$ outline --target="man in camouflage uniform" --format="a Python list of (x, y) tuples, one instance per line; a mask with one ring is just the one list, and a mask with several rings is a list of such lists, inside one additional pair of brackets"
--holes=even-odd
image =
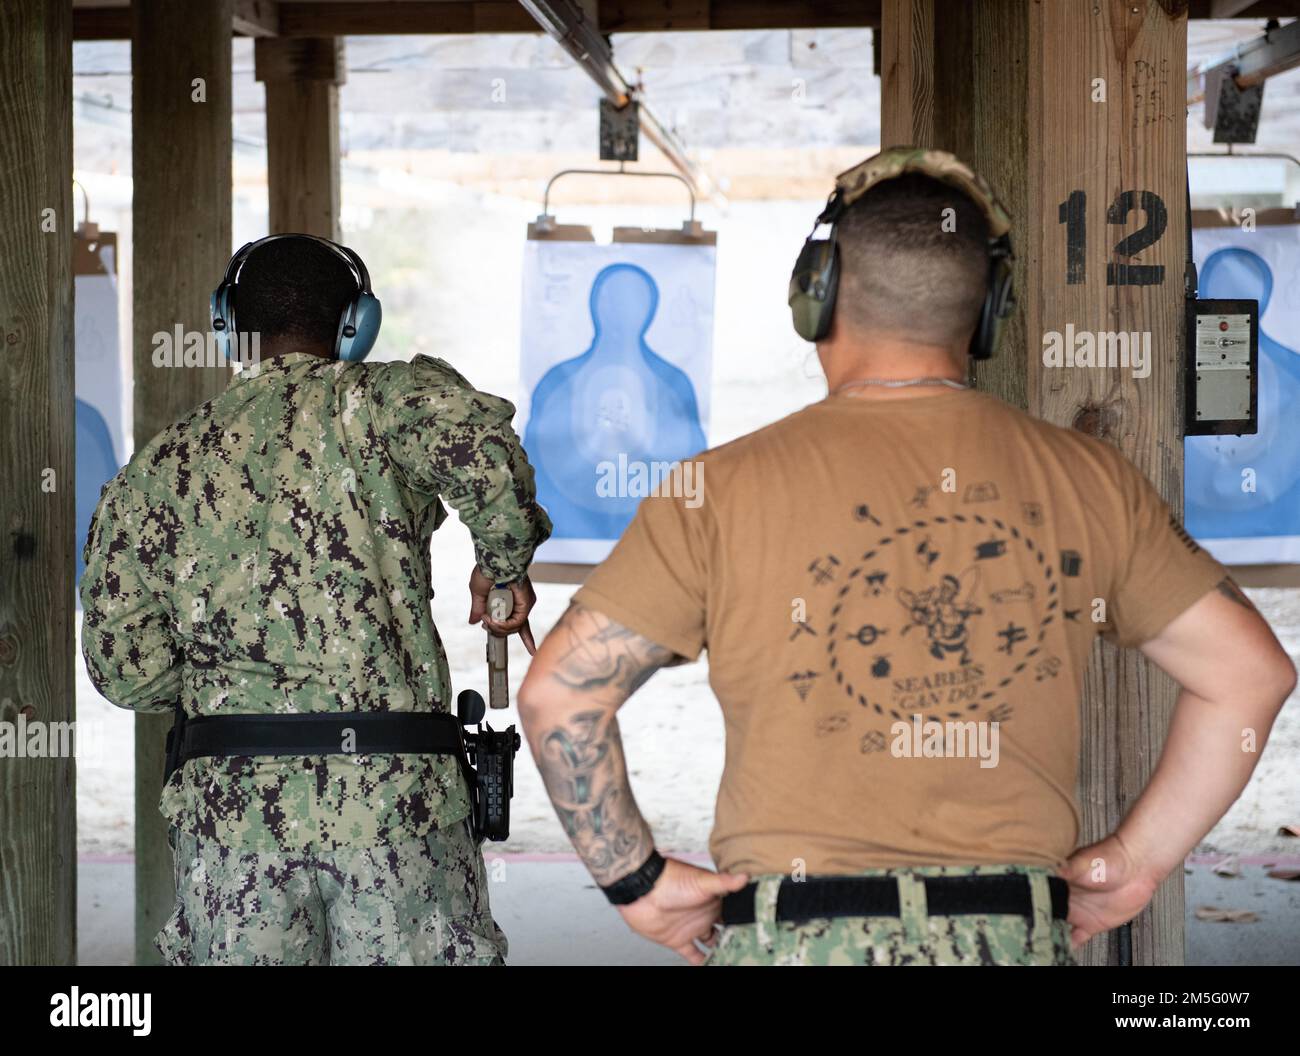
[[(430, 537), (454, 506), (475, 540), (471, 619), (500, 634), (526, 631), (533, 595), (525, 571), (551, 524), (535, 500), (533, 472), (511, 426), (512, 404), (477, 390), (447, 362), (418, 355), (412, 362), (344, 363), (332, 356), (340, 312), (355, 292), (355, 280), (337, 256), (307, 239), (289, 239), (254, 249), (239, 278), (239, 330), (260, 333), (262, 360), (242, 370), (225, 391), (158, 435), (105, 487), (85, 548), (83, 649), (92, 681), (113, 704), (136, 711), (167, 712), (179, 703), (187, 716), (448, 711), (452, 691), (447, 659), (431, 615)], [(338, 755), (309, 757), (212, 757), (191, 759), (166, 782), (159, 807), (173, 826), (177, 897), (175, 910), (156, 942), (174, 964), (486, 964), (502, 962), (507, 946), (489, 911), (482, 856), (469, 828), (470, 792), (454, 755)], [(493, 623), (483, 613), (492, 583), (509, 583), (516, 603), (508, 620)]]

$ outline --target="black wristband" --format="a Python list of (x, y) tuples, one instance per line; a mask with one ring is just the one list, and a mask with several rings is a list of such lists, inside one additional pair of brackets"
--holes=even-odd
[(653, 850), (650, 856), (642, 866), (611, 884), (600, 887), (612, 905), (627, 905), (639, 899), (650, 892), (666, 866), (666, 860), (657, 850)]

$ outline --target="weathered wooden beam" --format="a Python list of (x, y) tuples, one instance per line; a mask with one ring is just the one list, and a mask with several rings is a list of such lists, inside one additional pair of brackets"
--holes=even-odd
[[(1031, 78), (1029, 157), (1040, 165), (1032, 259), (1038, 262), (1028, 320), (1031, 413), (1112, 441), (1144, 472), (1178, 515), (1182, 512), (1181, 353), (1184, 337), (1184, 261), (1186, 250), (1186, 120), (1183, 93), (1187, 25), (1174, 2), (1147, 0), (1129, 5), (1032, 10), (1030, 31), (1044, 78)], [(1136, 652), (1103, 647), (1095, 654), (1084, 680), (1082, 785), (1085, 841), (1112, 831), (1146, 783), (1162, 746), (1177, 693), (1175, 683)], [(1146, 379), (1111, 370), (1103, 380), (1090, 370), (1049, 370), (1040, 363), (1042, 333), (1086, 320), (1092, 329), (1150, 332), (1153, 363)], [(1124, 191), (1148, 192), (1164, 203), (1167, 225), (1160, 239), (1141, 253), (1141, 263), (1163, 269), (1163, 281), (1150, 285), (1108, 285), (1109, 264), (1129, 261), (1113, 252), (1112, 227), (1099, 223), (1107, 207)], [(1131, 961), (1136, 965), (1184, 963), (1184, 877), (1178, 868), (1131, 927)], [(1087, 194), (1095, 249), (1087, 263), (1086, 281), (1069, 284), (1066, 228), (1058, 222), (1060, 206), (1078, 189)], [(1114, 932), (1087, 951), (1093, 964), (1120, 959), (1122, 935)], [(1135, 231), (1154, 218), (1139, 207), (1117, 231)], [(1099, 77), (1107, 89), (1107, 103), (1093, 102), (1091, 87)]]
[(608, 32), (667, 30), (738, 30), (866, 27), (879, 25), (881, 0), (715, 0), (601, 0), (599, 5), (601, 30)]
[[(976, 385), (1039, 417), (1111, 441), (1145, 472), (1176, 512), (1182, 507), (1181, 389), (1179, 353), (1183, 338), (1185, 227), (1185, 107), (1186, 5), (1178, 0), (1136, 0), (1115, 4), (1027, 4), (1019, 0), (982, 0), (978, 5), (942, 0), (885, 0), (882, 32), (883, 106), (915, 110), (882, 114), (885, 144), (932, 129), (931, 145), (961, 153), (992, 182), (1013, 216), (1019, 305), (996, 358), (977, 365)], [(1084, 825), (1079, 840), (1088, 843), (1111, 831), (1146, 783), (1164, 738), (1177, 687), (1138, 653), (1102, 646), (1095, 652), (1084, 681), (1080, 796)], [(1041, 360), (1042, 334), (1069, 324), (1081, 329), (1150, 332), (1152, 361), (1149, 377), (1134, 378), (1131, 371), (1048, 368)], [(1176, 870), (1130, 930), (1133, 964), (1182, 963), (1184, 919), (1183, 876)], [(1164, 269), (1150, 284), (1114, 284), (1110, 264), (1129, 262), (1110, 247), (1151, 218), (1141, 206), (1124, 212), (1124, 224), (1108, 223), (1108, 206), (1124, 191), (1155, 195), (1164, 207), (1164, 229), (1141, 253), (1140, 262)], [(1060, 206), (1078, 192), (1086, 196), (1087, 251), (1079, 272), (1077, 231), (1069, 251)], [(1086, 963), (1119, 962), (1121, 937), (1118, 930), (1091, 943), (1080, 958)]]
[[(748, 0), (598, 0), (599, 26), (604, 33), (687, 30), (733, 30), (783, 28), (828, 28), (873, 26), (879, 22), (880, 0), (791, 0), (779, 3)], [(523, 9), (515, 2), (420, 2), (416, 0), (282, 0), (280, 5), (281, 35), (308, 36), (425, 33), (529, 32), (537, 28), (519, 17)]]
[(881, 147), (912, 144), (934, 143), (933, 103), (935, 69), (934, 54), (934, 0), (887, 0), (881, 27), (876, 34), (881, 40), (880, 74), (881, 78)]
[(234, 0), (232, 27), (236, 34), (253, 37), (263, 37), (279, 35), (279, 17), (277, 0)]
[[(131, 15), (129, 1), (116, 6), (73, 7), (73, 39), (80, 40), (129, 40), (131, 35)], [(232, 15), (232, 31), (235, 35), (255, 37), (279, 35), (279, 15), (276, 0), (234, 0)]]
[(1230, 19), (1238, 16), (1247, 9), (1253, 6), (1256, 0), (1210, 0), (1210, 17), (1214, 19)]
[[(226, 366), (154, 367), (152, 335), (176, 328), (205, 334), (210, 330), (209, 295), (221, 277), (231, 250), (232, 143), (231, 32), (233, 0), (191, 0), (183, 5), (166, 0), (136, 0), (132, 10), (132, 121), (134, 249), (134, 435), (136, 450), (143, 448), (155, 434), (222, 389), (229, 375)], [(164, 821), (158, 810), (164, 756), (163, 745), (170, 717), (136, 716), (135, 760), (136, 946), (138, 964), (158, 961), (151, 942), (173, 904), (172, 871)]]
[(74, 39), (80, 41), (103, 40), (126, 40), (130, 38), (131, 17), (129, 7), (114, 8), (74, 8), (72, 15), (72, 31)]
[[(74, 377), (72, 245), (74, 221), (71, 194), (72, 146), (71, 6), (68, 0), (10, 0), (0, 6), (0, 137), (6, 158), (0, 169), (0, 226), (6, 242), (0, 257), (0, 481), (0, 721), (7, 723), (72, 723), (75, 717), (74, 639)], [(0, 758), (0, 965), (73, 964), (76, 956), (75, 760), (68, 751), (59, 757)]]
[[(277, 35), (311, 37), (402, 34), (527, 33), (538, 31), (515, 0), (279, 0), (237, 0), (235, 31), (246, 36)], [(653, 0), (596, 0), (602, 32), (624, 32), (879, 27), (882, 0)], [(1300, 17), (1300, 0), (1185, 0), (1190, 19), (1226, 18), (1253, 19)], [(73, 33), (76, 40), (128, 39), (130, 34), (129, 0), (114, 6), (83, 7), (74, 1)], [(275, 10), (258, 12), (270, 5)], [(1235, 8), (1232, 15), (1220, 13)]]
[(338, 117), (338, 87), (346, 78), (342, 38), (280, 38), (255, 41), (255, 76), (265, 84), (268, 164), (269, 233), (299, 232), (339, 240), (340, 188)]
[(515, 0), (467, 0), (444, 2), (417, 0), (351, 0), (347, 2), (280, 2), (280, 35), (314, 37), (358, 35), (500, 33), (530, 33), (538, 31), (537, 26)]
[(336, 38), (291, 38), (282, 40), (260, 39), (254, 42), (255, 79), (265, 83), (278, 83), (288, 81), (318, 81), (338, 86), (346, 81), (343, 40)]

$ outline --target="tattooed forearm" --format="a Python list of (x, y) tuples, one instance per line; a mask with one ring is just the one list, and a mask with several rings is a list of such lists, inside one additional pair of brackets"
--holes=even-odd
[(618, 706), (660, 668), (668, 664), (674, 657), (673, 652), (654, 643), (598, 612), (574, 603), (551, 632), (562, 641), (562, 650), (551, 672), (551, 677), (577, 693), (590, 694), (603, 702)]
[(1254, 612), (1255, 607), (1237, 584), (1229, 577), (1224, 577), (1217, 585), (1218, 592), (1230, 600)]
[(574, 712), (563, 723), (540, 732), (533, 743), (534, 753), (548, 793), (570, 839), (596, 881), (602, 885), (610, 884), (641, 866), (654, 848), (653, 837), (636, 805), (628, 779), (617, 721), (611, 709)]
[(602, 614), (577, 604), (571, 606), (545, 641), (520, 692), (521, 713), (534, 756), (555, 809), (571, 841), (598, 883), (607, 885), (640, 867), (654, 848), (653, 837), (637, 807), (630, 786), (615, 712), (655, 671), (675, 659), (675, 653), (648, 640)]

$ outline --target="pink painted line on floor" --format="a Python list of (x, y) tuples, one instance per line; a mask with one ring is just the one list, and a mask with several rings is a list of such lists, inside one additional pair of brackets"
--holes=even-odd
[[(1189, 855), (1185, 861), (1185, 865), (1216, 865), (1234, 858), (1241, 865), (1254, 866), (1279, 866), (1289, 868), (1300, 868), (1300, 854), (1260, 854), (1239, 856), (1228, 853), (1206, 853)], [(497, 852), (488, 847), (483, 850), (486, 859), (502, 859), (508, 862), (562, 863), (574, 863), (580, 861), (574, 852)], [(77, 857), (78, 864), (134, 864), (135, 855), (129, 854), (82, 854)], [(667, 851), (670, 856), (708, 867), (713, 863), (706, 853)]]
[(1187, 857), (1186, 864), (1193, 865), (1215, 865), (1233, 859), (1243, 865), (1300, 867), (1300, 855), (1292, 854), (1262, 854), (1240, 856), (1231, 854), (1219, 853), (1215, 854), (1194, 854)]
[[(508, 862), (573, 863), (580, 861), (574, 852), (497, 852), (486, 846), (483, 853), (486, 859), (502, 859)], [(80, 854), (77, 860), (79, 864), (134, 864), (135, 858), (134, 854)], [(696, 852), (687, 853), (668, 851), (671, 856), (696, 864), (711, 865), (711, 859), (707, 854)]]

